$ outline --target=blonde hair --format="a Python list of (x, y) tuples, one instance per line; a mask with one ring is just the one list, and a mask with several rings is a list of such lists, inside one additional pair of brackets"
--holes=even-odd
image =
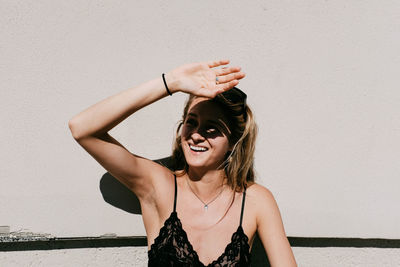
[[(254, 157), (256, 137), (258, 131), (253, 114), (248, 105), (244, 105), (244, 113), (243, 110), (243, 104), (234, 104), (228, 101), (223, 97), (217, 96), (210, 100), (216, 103), (222, 107), (228, 120), (231, 133), (229, 141), (232, 146), (232, 150), (222, 165), (225, 171), (228, 185), (234, 190), (240, 192), (246, 187), (254, 183), (255, 174), (254, 167)], [(182, 175), (188, 172), (188, 166), (185, 159), (181, 145), (181, 141), (180, 130), (186, 118), (191, 104), (197, 96), (190, 95), (185, 105), (181, 121), (180, 121), (176, 131), (176, 136), (173, 148), (172, 157), (172, 169), (177, 171), (177, 175)]]

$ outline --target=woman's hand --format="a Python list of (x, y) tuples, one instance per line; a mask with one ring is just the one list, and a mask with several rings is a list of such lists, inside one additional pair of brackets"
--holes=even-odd
[(245, 76), (240, 67), (232, 67), (216, 68), (216, 67), (229, 64), (229, 60), (222, 60), (218, 61), (186, 64), (175, 69), (166, 74), (166, 81), (170, 90), (173, 92), (179, 91), (194, 95), (212, 98), (219, 94), (232, 88), (238, 84), (240, 79), (244, 78)]

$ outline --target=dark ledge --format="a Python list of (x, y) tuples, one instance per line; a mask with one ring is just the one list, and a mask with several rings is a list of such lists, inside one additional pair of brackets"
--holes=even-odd
[(18, 251), (41, 250), (67, 249), (82, 248), (89, 248), (112, 247), (128, 247), (147, 246), (147, 241), (146, 237), (142, 236), (128, 236), (124, 237), (113, 237), (109, 238), (101, 237), (83, 237), (61, 238), (50, 238), (46, 240), (18, 241), (0, 242), (0, 251)]
[(365, 248), (400, 248), (400, 239), (394, 239), (372, 238), (349, 238), (327, 237), (288, 237), (290, 243), (292, 247), (342, 247)]

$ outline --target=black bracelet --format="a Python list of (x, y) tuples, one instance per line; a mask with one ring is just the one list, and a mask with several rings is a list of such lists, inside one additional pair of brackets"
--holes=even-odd
[(166, 82), (165, 78), (165, 74), (163, 72), (162, 75), (163, 81), (167, 92), (171, 97), (172, 95), (172, 94), (169, 89)]

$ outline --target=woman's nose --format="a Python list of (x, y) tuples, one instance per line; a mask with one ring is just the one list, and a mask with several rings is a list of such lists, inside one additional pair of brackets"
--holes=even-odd
[(204, 136), (200, 133), (199, 129), (195, 129), (191, 134), (191, 139), (192, 137), (193, 141), (198, 142), (205, 140)]

